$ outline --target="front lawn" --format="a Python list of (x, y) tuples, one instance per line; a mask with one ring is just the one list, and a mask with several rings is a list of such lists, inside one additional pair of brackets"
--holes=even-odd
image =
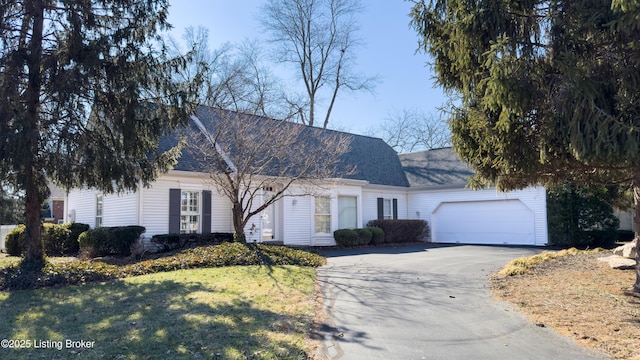
[(42, 271), (35, 272), (16, 264), (0, 265), (0, 290), (21, 290), (55, 286), (74, 285), (177, 270), (241, 265), (245, 266), (256, 265), (291, 265), (317, 267), (326, 263), (326, 259), (317, 254), (281, 246), (271, 246), (259, 244), (249, 244), (233, 242), (187, 249), (171, 255), (164, 254), (160, 257), (148, 260), (131, 262), (126, 259), (113, 259), (118, 265), (104, 259), (96, 259), (89, 261), (79, 261), (75, 258), (53, 258), (49, 260)]
[(70, 358), (95, 359), (247, 359), (303, 359), (307, 357), (305, 344), (313, 318), (313, 295), (316, 269), (308, 267), (274, 265), (270, 266), (233, 266), (164, 272), (87, 285), (0, 292), (0, 339), (22, 340), (10, 344), (29, 348), (15, 349), (7, 348), (5, 341), (0, 349), (0, 358), (21, 359), (65, 359)]

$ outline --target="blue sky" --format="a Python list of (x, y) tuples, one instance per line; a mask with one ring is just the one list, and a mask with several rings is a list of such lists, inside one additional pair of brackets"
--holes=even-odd
[[(409, 14), (411, 3), (403, 0), (386, 0), (382, 1), (363, 1), (364, 11), (359, 17), (360, 28), (358, 34), (364, 44), (359, 48), (356, 60), (356, 70), (368, 75), (378, 75), (381, 80), (372, 94), (367, 92), (352, 94), (343, 93), (338, 99), (334, 108), (330, 122), (330, 127), (361, 134), (376, 128), (393, 112), (406, 108), (416, 108), (436, 116), (440, 113), (436, 110), (443, 105), (446, 99), (441, 88), (434, 88), (433, 73), (427, 65), (428, 57), (422, 53), (415, 53), (418, 38), (414, 30), (409, 28)], [(226, 42), (239, 43), (247, 39), (260, 39), (261, 31), (257, 18), (264, 0), (241, 0), (231, 1), (209, 0), (171, 0), (169, 21), (174, 27), (172, 35), (179, 40), (184, 29), (189, 26), (196, 27), (202, 25), (209, 29), (210, 48), (214, 49)], [(292, 69), (285, 74), (277, 73), (286, 81), (295, 79), (296, 75)]]

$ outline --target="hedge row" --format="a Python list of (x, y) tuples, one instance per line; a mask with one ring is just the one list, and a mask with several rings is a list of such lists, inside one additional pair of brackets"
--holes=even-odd
[(201, 245), (210, 245), (221, 244), (227, 242), (233, 242), (234, 240), (233, 233), (211, 233), (209, 234), (164, 234), (154, 235), (151, 239), (151, 241), (159, 246), (162, 252), (170, 251), (175, 249), (184, 248), (187, 244), (200, 246)]
[[(50, 255), (74, 255), (78, 253), (79, 249), (78, 236), (89, 229), (89, 225), (80, 223), (70, 223), (58, 225), (45, 223), (42, 230), (42, 241), (45, 254)], [(5, 245), (7, 253), (13, 256), (21, 256), (24, 250), (25, 229), (25, 225), (20, 225), (6, 235), (5, 241)]]
[(146, 230), (143, 226), (134, 226), (108, 227), (101, 227), (89, 230), (81, 234), (78, 239), (81, 256), (90, 258), (99, 256), (112, 255), (127, 256), (131, 254), (131, 248), (134, 244)]
[(404, 243), (424, 241), (426, 236), (429, 234), (429, 228), (427, 222), (424, 220), (372, 220), (367, 223), (367, 227), (374, 227), (382, 229), (384, 233), (384, 243)]
[(362, 246), (372, 244), (380, 244), (384, 242), (385, 235), (382, 229), (378, 228), (365, 228), (361, 229), (339, 229), (334, 232), (334, 238), (338, 246)]

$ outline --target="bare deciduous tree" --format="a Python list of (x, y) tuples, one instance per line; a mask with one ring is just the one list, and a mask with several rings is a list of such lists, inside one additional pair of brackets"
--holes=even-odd
[(398, 152), (403, 153), (425, 150), (450, 146), (450, 142), (451, 134), (445, 121), (416, 109), (404, 109), (400, 111), (395, 111), (385, 119), (385, 121), (380, 127), (379, 136)]
[[(247, 41), (238, 45), (227, 43), (212, 51), (208, 45), (208, 29), (201, 26), (196, 28), (188, 27), (183, 34), (183, 42), (193, 49), (187, 68), (178, 74), (180, 81), (190, 80), (195, 74), (203, 74), (199, 100), (201, 104), (223, 109), (243, 112), (272, 118), (289, 119), (302, 108), (306, 108), (304, 102), (289, 97), (281, 84), (281, 80), (273, 74), (264, 62), (265, 56), (259, 44), (255, 41)], [(170, 39), (174, 55), (179, 55), (184, 52), (180, 43), (174, 39)]]
[[(296, 196), (312, 194), (327, 185), (326, 179), (348, 175), (352, 170), (341, 161), (342, 157), (350, 149), (351, 135), (314, 128), (282, 120), (277, 120), (236, 112), (217, 109), (208, 109), (213, 113), (201, 122), (194, 120), (199, 125), (188, 133), (189, 143), (186, 148), (193, 158), (198, 159), (202, 168), (206, 169), (210, 182), (217, 188), (219, 193), (230, 200), (232, 207), (233, 226), (237, 239), (246, 239), (244, 232), (249, 220), (285, 196), (291, 196), (291, 186), (296, 184)], [(269, 197), (263, 197), (265, 189), (271, 189)]]
[(270, 36), (269, 41), (273, 43), (277, 61), (294, 64), (298, 70), (308, 96), (308, 108), (300, 107), (299, 116), (301, 123), (316, 126), (315, 116), (321, 96), (326, 96), (328, 103), (324, 117), (323, 127), (327, 128), (332, 110), (340, 90), (356, 91), (361, 90), (371, 90), (377, 81), (377, 77), (369, 77), (353, 72), (355, 62), (354, 51), (360, 44), (355, 34), (358, 28), (356, 20), (357, 14), (363, 10), (359, 0), (268, 0), (262, 10), (261, 20), (264, 27)]

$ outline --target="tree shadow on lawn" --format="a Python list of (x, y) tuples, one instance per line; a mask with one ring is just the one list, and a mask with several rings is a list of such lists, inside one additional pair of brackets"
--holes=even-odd
[[(119, 280), (105, 283), (54, 289), (0, 293), (0, 309), (2, 320), (0, 327), (0, 338), (30, 340), (30, 349), (14, 349), (0, 348), (0, 358), (25, 359), (43, 358), (62, 359), (79, 354), (83, 359), (102, 358), (126, 359), (131, 358), (285, 358), (306, 358), (304, 344), (287, 341), (285, 335), (303, 331), (304, 320), (255, 307), (251, 299), (243, 298), (232, 290), (214, 286), (205, 286), (196, 282), (165, 280), (141, 284)], [(62, 350), (34, 348), (35, 343), (47, 340), (62, 341)], [(66, 340), (95, 342), (89, 348), (67, 348)], [(208, 302), (217, 293), (228, 295), (221, 304)]]

